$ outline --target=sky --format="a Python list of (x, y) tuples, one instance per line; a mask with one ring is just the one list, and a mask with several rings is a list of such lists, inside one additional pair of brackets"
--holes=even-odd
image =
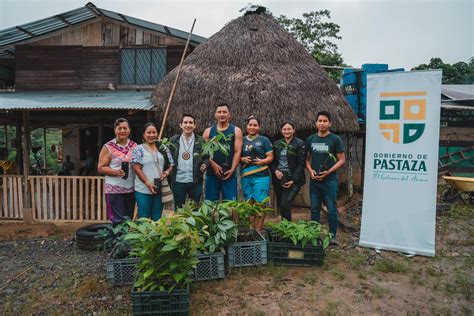
[[(334, 41), (337, 45), (345, 63), (359, 68), (363, 63), (388, 63), (390, 68), (402, 68), (409, 69), (423, 63), (428, 63), (432, 57), (439, 57), (446, 63), (465, 61), (474, 56), (474, 0), (315, 0), (262, 0), (250, 2), (265, 6), (277, 16), (282, 15), (292, 18), (301, 18), (303, 13), (318, 10), (327, 9), (331, 11), (331, 21), (339, 25), (342, 39)], [(150, 0), (94, 0), (93, 3), (98, 7), (183, 30), (189, 31), (194, 18), (197, 19), (194, 33), (203, 36), (208, 37), (217, 32), (228, 22), (242, 15), (239, 10), (249, 5), (249, 0), (218, 0), (194, 1), (176, 0), (172, 1)], [(75, 9), (85, 5), (88, 0), (0, 0), (0, 30)]]

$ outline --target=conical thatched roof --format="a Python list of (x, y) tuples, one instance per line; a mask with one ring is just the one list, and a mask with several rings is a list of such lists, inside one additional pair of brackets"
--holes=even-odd
[[(280, 132), (279, 127), (284, 120), (292, 120), (300, 131), (314, 128), (317, 111), (328, 110), (333, 117), (332, 129), (339, 132), (352, 132), (358, 129), (357, 118), (334, 82), (296, 39), (281, 26), (274, 17), (264, 14), (247, 14), (230, 22), (205, 42), (198, 46), (184, 61), (173, 101), (171, 105), (167, 127), (168, 132), (176, 132), (179, 128), (178, 123), (183, 112), (196, 115), (200, 131), (214, 123), (214, 111), (216, 103), (225, 102), (231, 106), (233, 117), (232, 121), (239, 126), (244, 127), (247, 116), (254, 115), (262, 120), (262, 132), (271, 135), (276, 135)], [(177, 71), (176, 67), (158, 85), (153, 93), (157, 121), (161, 120)]]

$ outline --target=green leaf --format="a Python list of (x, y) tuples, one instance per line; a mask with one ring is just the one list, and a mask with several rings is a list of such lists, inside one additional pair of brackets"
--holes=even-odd
[(196, 220), (192, 217), (188, 217), (186, 221), (191, 225), (194, 226), (196, 226)]

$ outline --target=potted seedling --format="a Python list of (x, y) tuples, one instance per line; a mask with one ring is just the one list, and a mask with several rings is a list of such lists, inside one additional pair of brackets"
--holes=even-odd
[(224, 260), (225, 248), (228, 244), (237, 240), (237, 235), (238, 231), (237, 226), (231, 219), (230, 211), (222, 204), (218, 202), (205, 201), (197, 207), (195, 202), (191, 200), (187, 200), (183, 207), (177, 210), (177, 214), (182, 214), (189, 217), (194, 217), (198, 229), (203, 239), (203, 242), (200, 247), (198, 256), (199, 262), (194, 272), (194, 280), (199, 281), (214, 279), (225, 278), (225, 273)]
[[(223, 174), (224, 173), (231, 169), (231, 163), (229, 163), (229, 149), (225, 143), (229, 142), (232, 136), (231, 134), (227, 136), (221, 132), (217, 130), (217, 135), (202, 144), (202, 149), (200, 154), (205, 158), (213, 159), (215, 153), (220, 152), (225, 155), (226, 158), (224, 163), (221, 166)], [(195, 155), (199, 155), (197, 152)]]
[(233, 212), (234, 221), (238, 222), (239, 226), (237, 241), (228, 245), (228, 259), (230, 267), (252, 266), (266, 264), (267, 262), (266, 240), (255, 227), (262, 225), (255, 219), (262, 218), (262, 223), (263, 221), (265, 213), (272, 209), (266, 206), (266, 201), (259, 203), (248, 201), (227, 201), (221, 203), (227, 208)]
[(335, 162), (337, 162), (337, 158), (332, 154), (331, 153), (327, 153), (327, 156), (324, 162), (321, 164), (320, 165), (318, 169), (317, 174), (320, 175), (323, 171), (327, 171), (329, 169), (328, 164), (328, 162), (331, 162), (331, 160)]
[(194, 218), (177, 214), (167, 218), (162, 218), (158, 221), (154, 222), (148, 219), (138, 219), (139, 223), (129, 222), (131, 230), (126, 236), (126, 240), (132, 241), (133, 248), (131, 253), (140, 258), (137, 277), (131, 291), (133, 314), (151, 314), (155, 315), (164, 314), (168, 315), (189, 313), (189, 285), (192, 280), (192, 272), (198, 262), (196, 253), (202, 243), (202, 239), (196, 226)]
[(110, 251), (107, 258), (106, 265), (106, 279), (115, 286), (125, 285), (129, 285), (133, 284), (135, 278), (136, 266), (139, 260), (139, 259), (130, 255), (132, 247), (130, 241), (126, 240), (125, 237), (129, 231), (128, 220), (126, 220), (111, 229), (100, 230), (97, 236), (105, 238), (103, 248)]
[(274, 264), (281, 265), (306, 266), (322, 265), (324, 260), (325, 250), (329, 244), (331, 234), (319, 223), (315, 221), (307, 221), (301, 220), (294, 222), (284, 219), (278, 223), (270, 222), (266, 225), (270, 228), (267, 230), (268, 242), (268, 260)]

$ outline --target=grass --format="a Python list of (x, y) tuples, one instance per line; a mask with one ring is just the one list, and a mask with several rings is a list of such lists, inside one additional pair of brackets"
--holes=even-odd
[(334, 269), (331, 273), (334, 277), (336, 280), (337, 281), (341, 281), (345, 279), (346, 277), (345, 273), (339, 269), (335, 268), (337, 269)]
[(346, 260), (348, 264), (351, 269), (356, 270), (360, 269), (366, 262), (368, 258), (366, 254), (364, 253), (359, 253), (352, 255), (348, 255), (346, 258)]
[(474, 282), (472, 281), (472, 277), (464, 273), (458, 272), (454, 277), (454, 279), (445, 283), (444, 288), (445, 293), (452, 295), (460, 294), (464, 296), (465, 299), (469, 300), (472, 298), (472, 294), (474, 286)]
[(329, 301), (326, 305), (323, 314), (327, 316), (330, 316), (337, 315), (339, 302)]
[(376, 285), (374, 285), (369, 288), (371, 294), (377, 298), (381, 298), (381, 297), (385, 296), (385, 294), (389, 293), (389, 290)]
[(407, 273), (409, 270), (409, 265), (407, 261), (402, 261), (386, 259), (383, 259), (378, 261), (374, 264), (373, 269), (378, 272), (391, 273)]

